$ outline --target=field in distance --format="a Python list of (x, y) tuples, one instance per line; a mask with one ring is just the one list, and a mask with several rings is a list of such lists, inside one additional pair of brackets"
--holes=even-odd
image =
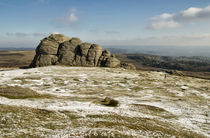
[(20, 68), (27, 67), (31, 62), (35, 54), (35, 51), (33, 50), (24, 50), (22, 51), (0, 51), (0, 68)]

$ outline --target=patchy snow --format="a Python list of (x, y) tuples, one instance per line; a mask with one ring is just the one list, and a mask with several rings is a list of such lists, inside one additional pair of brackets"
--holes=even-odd
[(182, 91), (183, 90), (187, 90), (189, 88), (186, 86), (181, 86)]
[[(9, 99), (0, 96), (0, 104), (7, 105), (12, 105), (24, 107), (29, 107), (37, 109), (44, 109), (52, 111), (65, 111), (74, 112), (84, 117), (88, 115), (96, 115), (115, 114), (127, 117), (137, 117), (154, 119), (155, 118), (159, 120), (171, 123), (185, 128), (197, 133), (210, 137), (210, 135), (207, 128), (210, 128), (209, 108), (210, 106), (210, 88), (209, 81), (205, 80), (187, 77), (182, 77), (170, 75), (165, 78), (163, 72), (130, 71), (122, 69), (100, 68), (94, 67), (90, 68), (86, 67), (68, 67), (53, 66), (49, 67), (36, 68), (28, 69), (24, 69), (5, 71), (0, 71), (0, 85), (5, 86), (19, 86), (32, 89), (37, 92), (43, 94), (53, 94), (58, 98), (46, 99)], [(142, 111), (130, 107), (133, 105), (142, 105), (160, 109), (177, 117), (176, 118), (169, 119)], [(105, 98), (107, 96), (112, 97), (120, 102), (119, 107), (107, 107), (96, 103), (93, 101)], [(123, 133), (134, 136), (141, 136), (143, 132), (142, 132), (129, 129)], [(80, 132), (89, 130), (89, 128), (81, 128), (68, 128), (75, 132)], [(58, 134), (54, 135), (65, 135), (65, 131), (63, 134)], [(28, 131), (21, 129), (20, 131)], [(151, 112), (150, 109), (147, 110)]]

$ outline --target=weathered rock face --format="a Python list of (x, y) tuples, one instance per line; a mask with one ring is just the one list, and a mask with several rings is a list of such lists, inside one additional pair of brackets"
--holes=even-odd
[(37, 48), (36, 52), (38, 52), (38, 54), (51, 55), (57, 55), (58, 48), (60, 43), (64, 43), (62, 42), (67, 41), (71, 39), (61, 34), (53, 34), (49, 36), (50, 37), (45, 38), (42, 40), (41, 41), (38, 47)]
[(102, 54), (103, 48), (101, 46), (94, 44), (92, 45), (91, 46), (88, 52), (87, 57), (87, 65), (89, 66), (93, 66), (95, 65), (98, 66), (96, 65), (100, 66), (102, 66), (100, 64), (98, 65), (98, 61), (100, 57)]
[(120, 67), (120, 61), (113, 55), (107, 50), (103, 50), (103, 49), (100, 45), (87, 43), (82, 43), (82, 41), (78, 38), (70, 38), (61, 34), (53, 34), (48, 37), (47, 37), (42, 40), (41, 41), (36, 50), (36, 54), (30, 66), (31, 67), (37, 67), (53, 65), (59, 65), (80, 66), (92, 66), (111, 67)]
[(58, 61), (60, 64), (74, 66), (72, 65), (77, 65), (75, 61), (75, 58), (77, 53), (78, 47), (82, 42), (79, 38), (73, 38), (68, 41), (64, 41), (66, 42), (61, 43), (57, 51), (58, 51), (57, 56), (58, 54)]

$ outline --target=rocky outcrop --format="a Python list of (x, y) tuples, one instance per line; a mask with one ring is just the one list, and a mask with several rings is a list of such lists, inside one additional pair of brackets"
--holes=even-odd
[(173, 70), (165, 70), (165, 72), (171, 75), (184, 76), (184, 75), (181, 71)]
[(121, 67), (126, 69), (129, 70), (136, 70), (136, 67), (132, 64), (123, 62), (121, 63), (120, 64)]
[(78, 38), (70, 38), (61, 34), (53, 34), (48, 37), (47, 37), (42, 40), (41, 41), (36, 50), (36, 54), (30, 66), (31, 67), (39, 67), (53, 65), (59, 65), (80, 66), (88, 66), (93, 67), (91, 66), (111, 67), (120, 67), (121, 65), (119, 60), (112, 54), (107, 50), (103, 50), (103, 49), (100, 45), (87, 43), (82, 43), (82, 41)]
[(44, 38), (40, 43), (36, 49), (36, 54), (30, 66), (31, 67), (37, 67), (53, 65), (57, 64), (58, 60), (58, 51), (60, 44), (66, 41), (69, 41), (70, 39), (70, 38), (65, 36), (61, 34), (53, 34), (48, 37)]

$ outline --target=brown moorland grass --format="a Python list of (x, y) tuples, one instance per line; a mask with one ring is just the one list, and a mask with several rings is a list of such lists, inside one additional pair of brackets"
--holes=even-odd
[(5, 86), (0, 86), (0, 96), (1, 96), (12, 99), (18, 99), (33, 98), (52, 98), (53, 96), (49, 94), (40, 94), (28, 88), (24, 88), (19, 86), (9, 86), (3, 87)]
[(127, 117), (113, 114), (111, 115), (87, 115), (86, 117), (94, 119), (95, 118), (102, 118), (108, 120), (106, 121), (98, 121), (94, 123), (91, 123), (90, 126), (92, 128), (116, 128), (120, 129), (119, 125), (120, 126), (123, 126), (130, 129), (142, 131), (149, 131), (155, 133), (161, 132), (160, 133), (164, 135), (163, 136), (163, 138), (165, 134), (172, 136), (179, 137), (193, 138), (197, 138), (198, 137), (202, 138), (205, 137), (189, 130), (184, 129), (177, 126), (173, 126), (169, 123), (161, 121), (157, 119), (144, 118), (140, 117)]
[(35, 54), (35, 50), (26, 50), (22, 51), (0, 51), (0, 67), (5, 68), (20, 68), (29, 66), (31, 62), (32, 61)]
[[(204, 136), (183, 128), (179, 128), (179, 126), (174, 126), (167, 122), (161, 121), (157, 119), (146, 118), (138, 117), (131, 117), (121, 116), (117, 114), (108, 115), (108, 114), (91, 115), (87, 115), (85, 118), (76, 113), (67, 111), (61, 111), (59, 112), (42, 109), (37, 109), (26, 107), (22, 107), (6, 105), (0, 105), (0, 126), (1, 132), (13, 132), (10, 134), (19, 137), (39, 137), (43, 134), (47, 135), (52, 133), (52, 131), (60, 131), (65, 130), (70, 126), (76, 128), (87, 127), (92, 129), (87, 130), (83, 136), (91, 138), (104, 137), (104, 133), (109, 134), (111, 129), (112, 135), (110, 136), (119, 137), (130, 137), (130, 136), (119, 132), (126, 129), (135, 130), (142, 132), (150, 132), (155, 134), (159, 134), (159, 136), (165, 137), (170, 136), (192, 138), (203, 138)], [(19, 129), (28, 130), (23, 133), (16, 130)], [(72, 135), (75, 136), (80, 136), (80, 133)], [(105, 132), (110, 128), (109, 132)], [(68, 135), (71, 136), (71, 134)]]
[[(62, 124), (57, 123), (64, 119), (61, 115), (54, 111), (52, 111), (41, 109), (37, 109), (26, 107), (22, 107), (6, 105), (0, 105), (0, 126), (1, 132), (7, 133), (10, 134), (6, 137), (14, 137), (12, 136), (19, 137), (44, 137), (40, 135), (42, 133), (46, 134), (50, 134), (51, 130), (62, 129), (66, 127), (67, 126)], [(24, 132), (18, 132), (19, 129), (28, 130)], [(46, 128), (42, 130), (38, 128)], [(50, 131), (45, 131), (48, 130)]]

